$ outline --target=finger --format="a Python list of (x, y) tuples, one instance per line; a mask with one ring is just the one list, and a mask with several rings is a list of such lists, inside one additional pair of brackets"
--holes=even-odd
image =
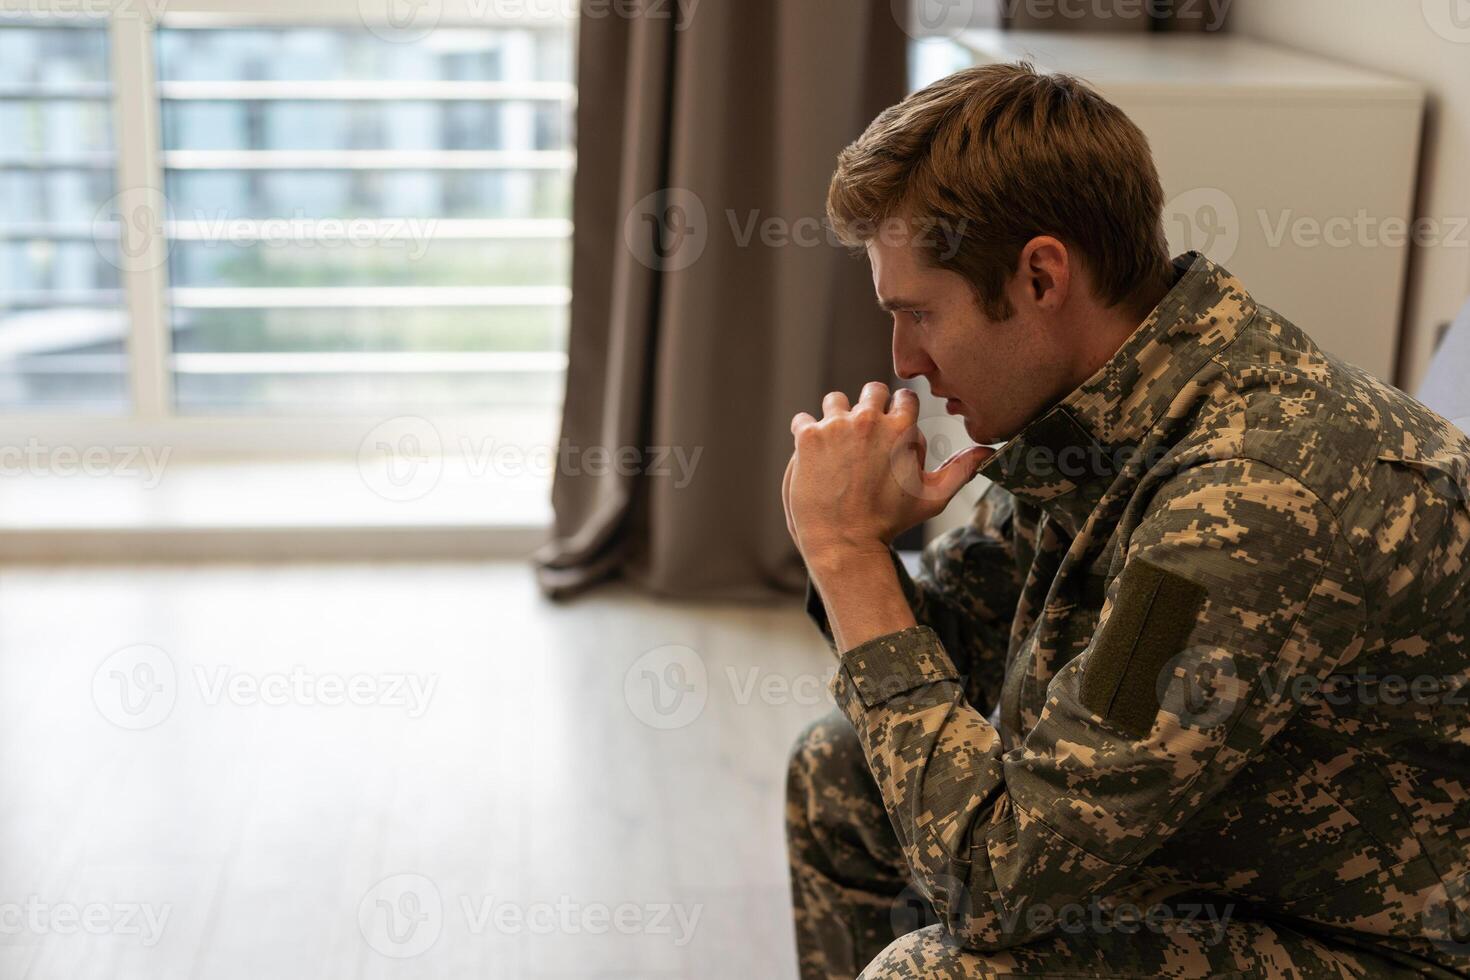
[(791, 425), (791, 431), (793, 436), (798, 435), (805, 428), (816, 423), (815, 418), (808, 413), (802, 412), (795, 415), (792, 420)]
[(844, 392), (834, 391), (829, 393), (823, 398), (822, 406), (825, 419), (837, 414), (850, 411), (850, 403)]
[(782, 494), (783, 509), (788, 533), (794, 545), (798, 542), (790, 508), (790, 484), (795, 462), (794, 453), (783, 475)]
[(924, 479), (934, 493), (936, 499), (947, 502), (975, 476), (982, 464), (994, 454), (995, 450), (985, 446), (972, 446), (957, 452), (931, 473), (926, 473)]
[(858, 404), (859, 408), (866, 407), (880, 413), (886, 412), (889, 398), (889, 388), (885, 383), (877, 381), (870, 381), (863, 387)]
[(927, 454), (927, 439), (922, 429), (916, 424), (910, 424), (902, 432), (895, 447), (895, 452), (906, 452), (912, 454), (916, 461), (918, 470), (923, 471)]
[(901, 387), (895, 390), (890, 408), (890, 413), (911, 425), (917, 422), (919, 411), (919, 398), (916, 392), (909, 388)]

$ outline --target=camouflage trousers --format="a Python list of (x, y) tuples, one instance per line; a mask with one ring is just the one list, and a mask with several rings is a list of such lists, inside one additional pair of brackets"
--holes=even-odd
[(1054, 978), (1228, 977), (1235, 978), (1413, 978), (1423, 973), (1369, 951), (1328, 942), (1283, 923), (1226, 916), (1163, 920), (1146, 929), (1059, 929), (1030, 944), (987, 954), (963, 949), (911, 885), (909, 870), (856, 735), (846, 718), (835, 711), (805, 729), (791, 755), (786, 796), (786, 824), (800, 973), (803, 980), (834, 978), (952, 978), (1027, 977)]

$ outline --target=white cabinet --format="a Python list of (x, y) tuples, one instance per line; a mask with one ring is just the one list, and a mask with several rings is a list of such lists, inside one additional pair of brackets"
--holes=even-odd
[[(1330, 352), (1392, 381), (1412, 223), (1424, 94), (1412, 83), (1244, 38), (1184, 35), (1083, 36), (1045, 32), (973, 31), (957, 38), (976, 62), (1031, 60), (1039, 70), (1077, 74), (1125, 111), (1148, 136), (1168, 202), (1164, 221), (1173, 254), (1197, 248), (1235, 273), (1258, 300), (1282, 313)], [(1424, 227), (1421, 235), (1454, 234), (1455, 229)]]

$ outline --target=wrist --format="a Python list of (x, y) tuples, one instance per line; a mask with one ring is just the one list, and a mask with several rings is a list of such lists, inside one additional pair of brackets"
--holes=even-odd
[(888, 545), (878, 541), (858, 543), (843, 541), (810, 546), (803, 551), (804, 562), (810, 576), (816, 581), (832, 577), (852, 574), (864, 568), (880, 566), (886, 568), (891, 565), (890, 549)]
[(883, 551), (864, 549), (830, 552), (811, 573), (813, 583), (823, 602), (836, 650), (842, 653), (874, 638), (915, 624), (913, 613), (901, 587), (890, 550), (884, 545)]

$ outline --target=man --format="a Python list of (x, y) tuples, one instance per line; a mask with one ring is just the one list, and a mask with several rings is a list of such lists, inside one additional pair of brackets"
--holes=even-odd
[[(924, 376), (978, 444), (925, 474), (914, 393), (870, 382), (854, 405), (840, 392), (792, 420), (795, 448), (783, 489), (789, 527), (810, 572), (809, 610), (841, 657), (832, 688), (839, 710), (804, 732), (790, 763), (787, 816), (801, 972), (804, 977), (1157, 976), (1470, 977), (1470, 707), (1470, 439), (1411, 398), (1325, 353), (1222, 268), (1193, 252), (1169, 262), (1161, 228), (1162, 192), (1143, 134), (1117, 109), (1078, 81), (1018, 65), (965, 69), (889, 108), (840, 156), (827, 207), (844, 240), (866, 247), (880, 304), (893, 312), (893, 362), (900, 378)], [(967, 523), (930, 544), (913, 578), (890, 546), (894, 536), (936, 514), (977, 471), (991, 481)], [(938, 921), (910, 932), (916, 894)]]

